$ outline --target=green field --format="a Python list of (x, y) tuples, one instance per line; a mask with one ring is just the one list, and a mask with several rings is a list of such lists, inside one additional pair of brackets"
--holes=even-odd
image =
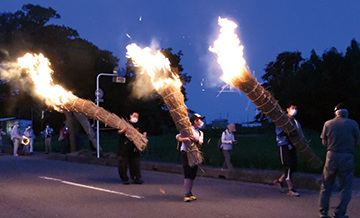
[[(235, 135), (238, 142), (234, 147), (232, 155), (232, 162), (235, 168), (240, 168), (265, 169), (276, 170), (282, 169), (279, 157), (279, 150), (275, 140), (274, 125), (252, 128), (239, 128)], [(177, 134), (176, 129), (167, 134), (159, 136), (148, 136), (149, 142), (147, 147), (142, 156), (142, 161), (168, 162), (179, 163), (179, 155), (176, 149), (176, 142), (175, 135)], [(223, 157), (221, 151), (219, 151), (216, 145), (222, 130), (204, 129), (205, 141), (201, 150), (204, 157), (204, 165), (221, 167), (223, 162)], [(310, 147), (321, 160), (325, 161), (326, 148), (322, 145), (319, 137), (320, 133), (310, 130), (305, 129), (304, 132), (306, 138), (309, 142)], [(100, 143), (104, 152), (117, 152), (118, 141), (118, 137), (115, 131), (109, 131), (107, 132), (102, 132), (100, 138)], [(322, 169), (310, 169), (302, 156), (298, 152), (298, 172), (313, 173), (321, 173)], [(355, 163), (356, 161), (355, 175), (360, 177), (360, 157), (359, 159), (360, 149), (357, 147), (355, 151)], [(44, 150), (44, 142), (39, 136), (35, 141), (35, 150)], [(61, 152), (61, 146), (54, 136), (53, 141), (53, 152)], [(85, 135), (82, 135), (83, 143), (82, 149), (89, 149), (89, 144)]]

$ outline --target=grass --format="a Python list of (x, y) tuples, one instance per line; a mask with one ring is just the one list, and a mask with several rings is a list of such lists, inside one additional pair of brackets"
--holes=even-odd
[[(274, 125), (267, 126), (250, 128), (239, 128), (235, 136), (238, 142), (234, 147), (232, 153), (232, 162), (235, 168), (265, 169), (274, 170), (282, 170), (279, 154), (279, 150), (275, 140)], [(179, 154), (176, 148), (177, 143), (175, 138), (176, 130), (172, 130), (168, 134), (157, 136), (148, 136), (149, 143), (142, 155), (142, 161), (166, 162), (173, 163), (180, 163)], [(204, 165), (221, 167), (224, 159), (222, 153), (217, 147), (217, 142), (222, 132), (221, 130), (207, 129), (203, 130), (205, 138), (201, 151), (204, 158)], [(326, 148), (321, 144), (320, 133), (310, 130), (305, 129), (304, 132), (306, 138), (309, 142), (310, 147), (321, 160), (325, 162)], [(101, 132), (100, 139), (101, 146), (104, 152), (110, 152), (117, 153), (118, 143), (118, 136), (115, 130), (106, 132)], [(321, 174), (322, 169), (313, 169), (309, 167), (303, 157), (298, 152), (298, 172)], [(39, 137), (35, 140), (34, 149), (37, 151), (44, 151), (44, 141)], [(61, 152), (61, 142), (57, 141), (56, 135), (52, 141), (53, 152)], [(360, 177), (360, 160), (355, 158), (355, 175)], [(82, 135), (83, 144), (82, 149), (89, 149), (89, 145), (88, 140), (85, 135)], [(356, 147), (354, 155), (356, 157), (360, 157), (360, 148)], [(10, 143), (8, 138), (4, 143)]]

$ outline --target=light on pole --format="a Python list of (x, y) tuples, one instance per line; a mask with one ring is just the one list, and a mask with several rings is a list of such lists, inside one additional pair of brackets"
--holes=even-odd
[[(120, 83), (125, 83), (125, 77), (121, 76), (123, 75), (118, 72), (125, 72), (121, 70), (123, 69), (122, 68), (116, 67), (114, 69), (114, 73), (99, 73), (96, 80), (96, 92), (95, 90), (96, 102), (97, 106), (99, 106), (99, 102), (101, 101), (102, 103), (103, 99), (101, 99), (103, 96), (103, 92), (99, 87), (99, 80), (100, 76), (107, 76), (116, 77), (116, 82)], [(99, 122), (97, 119), (97, 130), (96, 134), (97, 148), (97, 158), (100, 158), (100, 152), (99, 133)], [(122, 79), (118, 79), (118, 78), (122, 78)], [(119, 80), (119, 82), (117, 81)]]

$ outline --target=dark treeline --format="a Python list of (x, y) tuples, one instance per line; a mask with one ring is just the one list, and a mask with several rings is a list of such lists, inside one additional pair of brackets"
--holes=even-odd
[(276, 61), (269, 63), (265, 69), (265, 74), (261, 77), (265, 81), (263, 86), (272, 93), (279, 102), (283, 108), (288, 102), (294, 102), (298, 105), (299, 112), (297, 116), (303, 126), (320, 131), (325, 121), (334, 117), (334, 108), (339, 102), (343, 102), (348, 105), (350, 112), (350, 117), (360, 122), (360, 92), (358, 88), (360, 80), (360, 51), (358, 42), (353, 39), (345, 54), (339, 53), (336, 48), (332, 48), (320, 56), (316, 54), (314, 50), (311, 51), (311, 55), (309, 59), (303, 59), (300, 52), (284, 52), (278, 55)]
[[(120, 60), (109, 51), (100, 49), (90, 42), (80, 37), (77, 31), (69, 27), (49, 24), (50, 19), (60, 19), (61, 15), (51, 8), (44, 8), (38, 5), (27, 4), (14, 13), (0, 13), (0, 62), (14, 62), (28, 52), (35, 53), (41, 53), (50, 60), (54, 72), (52, 76), (54, 83), (59, 84), (79, 97), (95, 101), (96, 77), (100, 72), (112, 73), (114, 68), (119, 65)], [(103, 102), (99, 105), (121, 117), (127, 117), (133, 110), (139, 113), (149, 134), (161, 134), (166, 127), (173, 125), (171, 118), (161, 98), (156, 95), (154, 90), (150, 90), (146, 95), (134, 97), (133, 92), (137, 90), (145, 89), (145, 87), (134, 83), (140, 76), (129, 60), (123, 60), (123, 67), (126, 67), (126, 83), (113, 83), (111, 77), (100, 77), (100, 87), (104, 92)], [(45, 123), (50, 123), (57, 131), (65, 118), (63, 114), (55, 112), (45, 106), (42, 100), (35, 98), (25, 90), (17, 80), (0, 82), (0, 111), (1, 117), (14, 116), (20, 119), (32, 119), (34, 123), (34, 129), (38, 132), (44, 127)], [(180, 64), (182, 52), (172, 54), (172, 48), (160, 50), (171, 61), (171, 66), (176, 69), (184, 84), (189, 83), (191, 79), (186, 73), (182, 73), (183, 69)], [(46, 110), (45, 118), (41, 121), (41, 110)], [(182, 89), (186, 95), (184, 85)]]
[[(37, 53), (43, 53), (50, 61), (54, 71), (53, 78), (55, 83), (61, 85), (81, 98), (95, 100), (96, 78), (100, 72), (112, 73), (114, 67), (118, 66), (121, 61), (108, 50), (102, 50), (87, 40), (80, 38), (77, 31), (69, 27), (49, 24), (50, 19), (60, 19), (61, 15), (51, 8), (44, 8), (38, 5), (27, 4), (14, 13), (0, 13), (0, 63), (6, 61), (14, 61), (28, 52)], [(357, 42), (353, 39), (345, 55), (332, 48), (319, 57), (313, 50), (309, 59), (304, 59), (299, 52), (286, 52), (279, 54), (275, 61), (269, 63), (265, 69), (265, 73), (262, 77), (264, 87), (272, 93), (283, 107), (290, 101), (297, 103), (299, 109), (298, 118), (304, 127), (320, 130), (324, 122), (333, 117), (333, 108), (339, 102), (346, 102), (350, 107), (350, 117), (360, 122), (360, 104), (359, 100), (360, 94), (357, 90), (360, 78), (360, 50)], [(123, 60), (126, 71), (126, 84), (113, 83), (111, 77), (104, 77), (100, 79), (100, 87), (104, 92), (103, 102), (99, 105), (121, 117), (126, 117), (133, 111), (139, 112), (149, 134), (162, 134), (168, 127), (174, 125), (162, 100), (152, 88), (144, 95), (133, 95), (139, 90), (149, 89), (146, 85), (134, 82), (148, 80), (140, 78), (145, 74), (139, 74), (137, 69), (132, 65), (130, 60)], [(0, 111), (1, 117), (12, 116), (23, 119), (34, 119), (34, 129), (39, 131), (45, 123), (49, 123), (56, 128), (60, 128), (65, 117), (61, 113), (51, 112), (40, 99), (34, 98), (28, 93), (15, 81), (5, 82), (0, 82)], [(182, 52), (172, 53), (172, 48), (160, 50), (170, 61), (172, 66), (180, 76), (183, 83), (182, 90), (186, 99), (185, 85), (191, 81), (191, 76), (187, 75), (180, 63)], [(41, 120), (41, 112), (46, 108), (45, 119)]]

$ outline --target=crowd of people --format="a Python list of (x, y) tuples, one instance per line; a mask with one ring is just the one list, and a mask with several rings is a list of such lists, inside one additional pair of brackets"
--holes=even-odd
[[(319, 213), (321, 218), (329, 218), (329, 203), (332, 191), (336, 181), (338, 178), (341, 198), (339, 205), (334, 209), (333, 218), (346, 217), (347, 207), (351, 199), (353, 176), (354, 178), (354, 145), (360, 145), (360, 133), (358, 123), (353, 120), (348, 118), (349, 112), (346, 104), (340, 103), (334, 109), (335, 118), (325, 122), (320, 136), (322, 140), (322, 144), (327, 147), (327, 152), (325, 165), (323, 170), (321, 188), (319, 196)], [(179, 133), (175, 136), (178, 143), (178, 150), (183, 169), (184, 179), (183, 183), (185, 191), (184, 202), (190, 202), (197, 199), (192, 192), (199, 165), (189, 166), (188, 155), (189, 149), (186, 145), (196, 146), (200, 150), (204, 142), (204, 134), (201, 130), (204, 124), (204, 117), (196, 113), (189, 118), (192, 130), (192, 135), (188, 136), (184, 136)], [(118, 173), (123, 184), (128, 186), (131, 182), (134, 184), (143, 184), (141, 172), (140, 151), (131, 140), (128, 139), (126, 135), (128, 128), (126, 127), (121, 129), (117, 132), (119, 136), (118, 154)], [(285, 192), (285, 185), (288, 188), (287, 195), (295, 197), (299, 197), (300, 195), (293, 186), (291, 179), (297, 167), (297, 148), (289, 138), (288, 133), (276, 126), (275, 130), (276, 136), (276, 141), (279, 148), (280, 160), (284, 168), (284, 171), (279, 178), (274, 180), (274, 185), (278, 188), (280, 192)], [(13, 155), (18, 157), (18, 151), (24, 143), (22, 150), (26, 153), (32, 154), (34, 150), (33, 144), (35, 135), (30, 124), (27, 126), (24, 132), (20, 131), (19, 122), (16, 120), (10, 134), (11, 140), (13, 144)], [(224, 162), (222, 168), (230, 171), (234, 170), (231, 160), (231, 152), (234, 145), (238, 143), (235, 138), (236, 126), (234, 123), (230, 123), (220, 136), (220, 148), (224, 158)], [(45, 128), (41, 133), (45, 142), (45, 153), (51, 153), (51, 140), (54, 134), (54, 130), (47, 123)], [(148, 135), (139, 122), (139, 115), (136, 111), (130, 114), (128, 122), (145, 137)], [(294, 118), (297, 113), (297, 106), (291, 102), (286, 108), (287, 115), (301, 133), (302, 132), (300, 123)], [(68, 128), (64, 125), (59, 134), (59, 141), (63, 141), (63, 153), (68, 152)], [(0, 127), (0, 152), (4, 152), (4, 148), (2, 140), (6, 133)]]

